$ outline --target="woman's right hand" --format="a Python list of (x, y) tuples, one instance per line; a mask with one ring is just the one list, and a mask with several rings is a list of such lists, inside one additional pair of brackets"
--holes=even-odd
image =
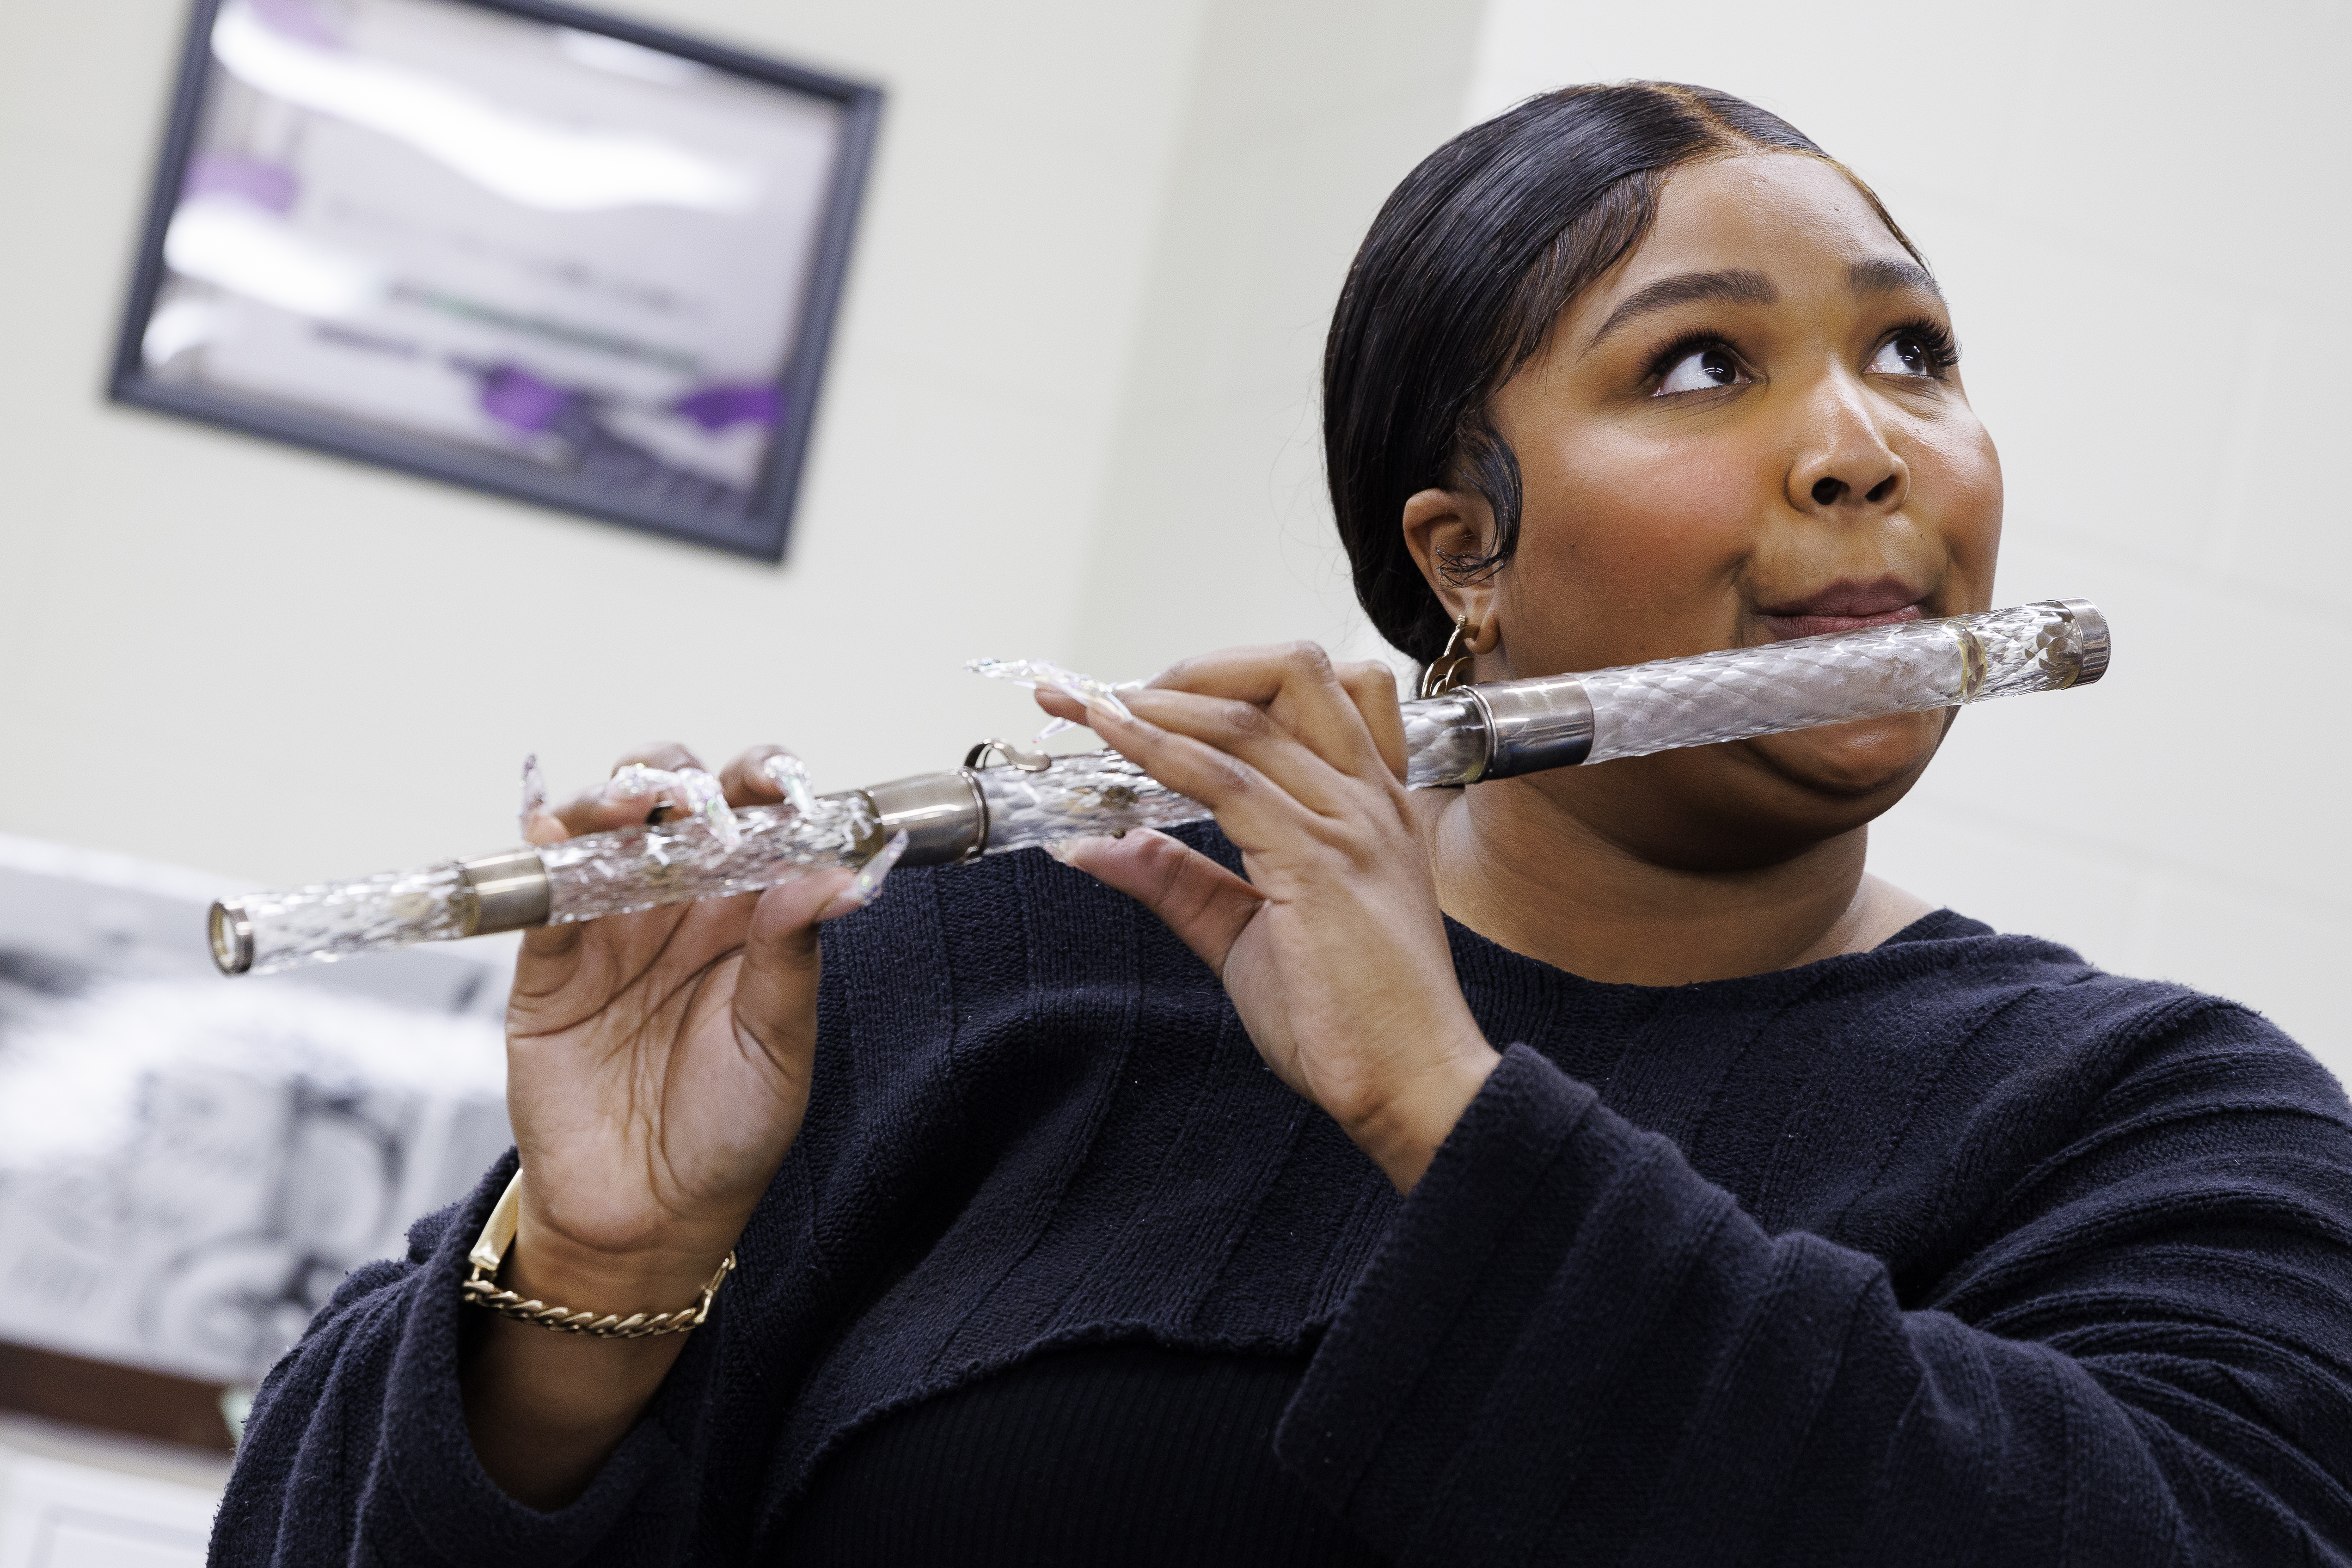
[[(819, 922), (859, 906), (852, 872), (831, 869), (767, 891), (530, 931), (522, 942), (508, 1016), (509, 1108), (525, 1177), (508, 1287), (569, 1306), (629, 1313), (688, 1306), (731, 1247), (797, 1132), (807, 1103), (814, 1044)], [(526, 834), (535, 844), (644, 823), (657, 807), (686, 808), (677, 791), (648, 790), (631, 764), (673, 773), (702, 765), (684, 746), (664, 743), (625, 755), (604, 787), (526, 818)], [(719, 777), (730, 806), (775, 804), (784, 794), (768, 766), (783, 748), (764, 745), (738, 756)]]
[[(807, 1104), (814, 1049), (819, 923), (861, 906), (875, 889), (846, 869), (821, 872), (764, 892), (531, 931), (523, 941), (508, 1015), (509, 1106), (523, 1173), (518, 1228), (499, 1283), (528, 1299), (622, 1316), (690, 1308), (736, 1240), (798, 1131)], [(471, 1313), (461, 1381), (467, 1424), (483, 1468), (512, 1498), (543, 1510), (579, 1496), (661, 1384), (686, 1336), (615, 1340), (573, 1336), (480, 1312)], [(537, 844), (644, 823), (664, 796), (633, 790), (632, 763), (672, 773), (700, 766), (683, 746), (662, 744), (624, 757), (615, 780), (555, 811), (527, 810), (525, 836)], [(771, 745), (744, 752), (719, 778), (730, 805), (772, 805), (784, 793), (765, 764), (783, 752)]]

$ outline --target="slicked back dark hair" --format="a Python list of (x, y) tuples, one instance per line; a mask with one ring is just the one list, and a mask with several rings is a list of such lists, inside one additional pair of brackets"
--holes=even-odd
[[(1677, 83), (1638, 82), (1569, 88), (1533, 99), (1455, 137), (1415, 167), (1383, 205), (1352, 265), (1326, 341), (1323, 427), (1329, 489), (1360, 603), (1387, 640), (1424, 664), (1441, 652), (1452, 625), (1406, 548), (1401, 530), (1405, 500), (1425, 488), (1472, 489), (1490, 503), (1497, 527), (1490, 553), (1440, 562), (1450, 579), (1472, 582), (1508, 560), (1518, 541), (1523, 487), (1517, 461), (1489, 417), (1490, 400), (1541, 348), (1553, 324), (1575, 297), (1624, 258), (1649, 231), (1666, 175), (1685, 163), (1756, 150), (1782, 150), (1836, 163), (1787, 121), (1729, 94)], [(1867, 186), (1839, 165), (1902, 244), (1917, 254)]]

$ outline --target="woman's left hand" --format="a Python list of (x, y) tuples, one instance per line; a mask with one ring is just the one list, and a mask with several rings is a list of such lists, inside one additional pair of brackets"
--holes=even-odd
[(1039, 702), (1056, 716), (1083, 722), (1160, 782), (1205, 805), (1242, 853), (1247, 881), (1158, 832), (1072, 840), (1060, 858), (1145, 903), (1219, 975), (1260, 1054), (1284, 1081), (1327, 1110), (1404, 1191), (1411, 1189), (1498, 1059), (1468, 1010), (1452, 963), (1425, 838), (1406, 799), (1403, 732), (1393, 675), (1378, 662), (1335, 666), (1318, 647), (1230, 650), (1180, 664), (1124, 697), (1133, 720), (1041, 689)]

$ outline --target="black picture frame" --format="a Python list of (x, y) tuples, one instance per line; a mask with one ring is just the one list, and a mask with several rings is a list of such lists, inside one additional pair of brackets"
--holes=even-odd
[(142, 347), (167, 275), (165, 238), (184, 185), (205, 112), (214, 23), (226, 0), (193, 0), (174, 94), (106, 391), (113, 401), (770, 562), (783, 558), (882, 106), (883, 92), (875, 86), (550, 0), (429, 0), (433, 4), (490, 13), (602, 37), (840, 106), (839, 137), (798, 307), (792, 348), (775, 381), (779, 416), (740, 516), (723, 517), (653, 498), (619, 496), (595, 476), (545, 468), (494, 450), (469, 449), (432, 436), (412, 435), (328, 408), (305, 408), (284, 398), (167, 380), (151, 372)]

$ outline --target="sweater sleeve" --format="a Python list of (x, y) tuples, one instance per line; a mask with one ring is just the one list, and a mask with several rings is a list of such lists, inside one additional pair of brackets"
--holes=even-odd
[(540, 1513), (507, 1497), (480, 1467), (464, 1422), (457, 1377), (466, 1253), (515, 1167), (511, 1152), (467, 1200), (416, 1224), (406, 1259), (355, 1269), (260, 1386), (215, 1523), (209, 1559), (215, 1568), (287, 1568), (313, 1564), (449, 1564), (470, 1568), (662, 1564), (680, 1560), (693, 1521), (707, 1388), (725, 1296), (694, 1334), (651, 1405), (581, 1498), (559, 1511)]
[(2293, 1564), (2352, 1563), (2352, 1142), (2341, 1092), (2316, 1064), (2254, 1016), (2220, 1004), (2121, 1072), (2084, 1127), (1989, 1209), (1956, 1225), (1967, 1255), (1906, 1303), (1880, 1259), (1801, 1232), (1770, 1235), (1664, 1138), (1638, 1130), (1531, 1049), (1513, 1047), (1410, 1197), (1324, 1340), (1276, 1436), (1277, 1451), (1329, 1507), (1399, 1563)]

